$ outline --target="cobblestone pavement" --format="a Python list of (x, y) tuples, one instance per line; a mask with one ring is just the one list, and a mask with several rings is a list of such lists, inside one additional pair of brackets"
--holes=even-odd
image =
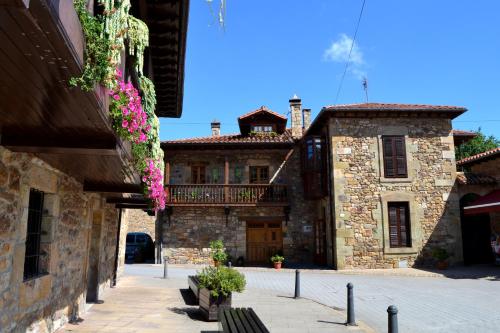
[[(354, 285), (356, 317), (378, 332), (387, 332), (387, 307), (393, 303), (399, 310), (399, 332), (422, 333), (456, 332), (461, 333), (492, 333), (500, 331), (500, 267), (488, 268), (484, 273), (479, 266), (480, 273), (474, 273), (474, 268), (467, 268), (466, 271), (452, 270), (450, 276), (469, 276), (474, 278), (446, 278), (431, 272), (418, 277), (412, 276), (414, 271), (408, 270), (408, 276), (390, 276), (391, 270), (370, 274), (370, 272), (351, 274), (345, 272), (305, 270), (301, 274), (301, 296), (335, 308), (344, 309), (346, 305), (346, 284), (351, 281)], [(271, 291), (282, 296), (292, 296), (294, 289), (294, 270), (283, 270), (278, 272), (270, 269), (244, 269), (248, 288)], [(135, 266), (127, 266), (127, 271), (131, 274), (162, 274), (162, 266)], [(183, 276), (196, 272), (195, 268), (169, 267), (169, 276)], [(399, 270), (395, 270), (395, 275), (399, 275)]]
[[(198, 310), (198, 306), (194, 305), (192, 293), (187, 289), (187, 276), (195, 270), (177, 269), (171, 270), (167, 280), (161, 279), (163, 272), (161, 267), (150, 265), (133, 265), (126, 268), (126, 276), (119, 280), (118, 287), (112, 289), (107, 292), (102, 303), (93, 305), (79, 322), (65, 325), (59, 332), (112, 332), (129, 333), (170, 332), (181, 333), (204, 332), (215, 332), (218, 328), (218, 324), (214, 322), (205, 322), (201, 317)], [(359, 327), (346, 327), (344, 314), (329, 307), (307, 299), (301, 299), (295, 300), (284, 294), (275, 291), (255, 288), (250, 288), (241, 294), (237, 293), (233, 295), (233, 307), (252, 307), (271, 332), (303, 333), (342, 332), (374, 332), (361, 322)]]

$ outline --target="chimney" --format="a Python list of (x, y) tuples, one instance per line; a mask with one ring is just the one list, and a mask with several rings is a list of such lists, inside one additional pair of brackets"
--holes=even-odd
[(303, 109), (303, 123), (304, 133), (310, 127), (311, 123), (311, 109)]
[(301, 100), (296, 94), (289, 100), (291, 112), (291, 119), (292, 137), (296, 138), (300, 138), (302, 136), (303, 132), (303, 123), (301, 105)]
[(211, 126), (212, 134), (213, 137), (217, 137), (220, 136), (220, 122), (216, 120), (215, 120), (211, 122)]

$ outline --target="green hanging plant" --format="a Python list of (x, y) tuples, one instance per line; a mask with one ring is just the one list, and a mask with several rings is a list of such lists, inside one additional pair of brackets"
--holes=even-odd
[(128, 27), (129, 50), (129, 54), (136, 57), (136, 69), (140, 76), (143, 72), (144, 52), (145, 48), (149, 46), (149, 30), (146, 24), (142, 21), (130, 15), (128, 17)]

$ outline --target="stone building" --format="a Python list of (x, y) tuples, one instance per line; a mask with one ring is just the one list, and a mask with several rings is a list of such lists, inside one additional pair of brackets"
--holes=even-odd
[[(103, 299), (107, 289), (115, 285), (123, 269), (128, 213), (121, 208), (147, 208), (145, 198), (138, 204), (131, 194), (142, 195), (140, 176), (132, 165), (131, 144), (120, 139), (110, 123), (108, 90), (98, 84), (90, 91), (70, 87), (68, 80), (80, 76), (84, 65), (85, 43), (82, 27), (72, 1), (28, 1), (6, 0), (0, 5), (0, 29), (2, 33), (2, 60), (0, 64), (0, 332), (53, 332), (69, 320), (76, 320), (93, 303)], [(162, 34), (152, 40), (146, 52), (146, 74), (160, 87), (157, 94), (157, 116), (180, 116), (182, 107), (183, 66), (187, 21), (188, 1), (182, 0), (154, 5), (154, 17), (145, 12), (152, 4), (132, 0), (133, 14), (147, 23), (151, 34)], [(124, 80), (129, 82), (137, 78), (134, 59), (123, 52), (118, 68), (125, 73)], [(95, 1), (88, 1), (87, 9), (95, 15), (100, 9), (93, 7)], [(158, 60), (159, 56), (169, 58), (169, 64)], [(173, 34), (175, 38), (162, 38), (166, 34)]]
[[(462, 107), (372, 103), (325, 107), (310, 126), (310, 110), (301, 108), (301, 100), (295, 97), (290, 100), (291, 128), (285, 130), (286, 119), (263, 107), (239, 118), (240, 133), (235, 135), (220, 135), (220, 124), (212, 123), (212, 137), (168, 141), (162, 143), (169, 171), (169, 208), (161, 220), (163, 243), (170, 262), (209, 262), (208, 243), (215, 238), (224, 240), (233, 258), (243, 257), (246, 262), (268, 264), (270, 255), (282, 252), (288, 262), (313, 263), (338, 268), (388, 268), (432, 264), (431, 250), (439, 246), (451, 252), (453, 262), (462, 262), (459, 202), (455, 183), (456, 173), (451, 119), (466, 111)], [(248, 201), (240, 199), (247, 189), (251, 194)], [(286, 196), (274, 197), (282, 188)], [(261, 171), (266, 177), (258, 178)], [(253, 185), (257, 181), (265, 184)]]
[[(499, 248), (500, 244), (500, 147), (482, 153), (465, 158), (457, 162), (458, 172), (457, 176), (460, 199), (462, 233), (464, 260), (464, 264), (487, 264), (496, 261), (500, 264)], [(497, 257), (493, 253), (497, 251)]]

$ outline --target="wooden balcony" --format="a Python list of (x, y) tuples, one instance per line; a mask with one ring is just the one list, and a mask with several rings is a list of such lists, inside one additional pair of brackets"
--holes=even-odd
[(287, 193), (287, 189), (286, 185), (263, 184), (182, 184), (178, 185), (166, 185), (165, 189), (167, 196), (167, 205), (174, 206), (284, 206), (288, 205)]

